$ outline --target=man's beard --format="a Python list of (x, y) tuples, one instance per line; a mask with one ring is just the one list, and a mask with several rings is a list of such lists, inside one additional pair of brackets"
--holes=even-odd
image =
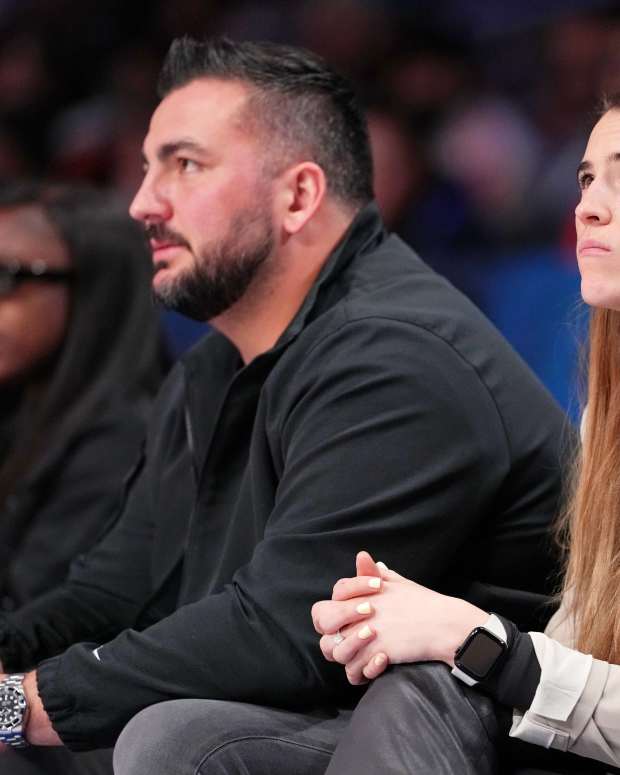
[(222, 238), (203, 247), (194, 259), (193, 265), (189, 270), (154, 289), (154, 296), (162, 305), (198, 321), (211, 320), (226, 311), (244, 295), (260, 269), (272, 252), (275, 242), (274, 231), (265, 205), (254, 210), (245, 209), (237, 212), (232, 219), (228, 233)]

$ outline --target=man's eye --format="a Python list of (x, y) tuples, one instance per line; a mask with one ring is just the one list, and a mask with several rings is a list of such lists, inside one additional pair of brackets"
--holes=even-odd
[(579, 176), (578, 180), (579, 188), (582, 190), (586, 189), (590, 185), (594, 178), (592, 174), (588, 173), (584, 173)]
[(178, 164), (180, 168), (183, 172), (194, 172), (199, 170), (200, 166), (198, 163), (193, 160), (181, 157), (178, 160)]

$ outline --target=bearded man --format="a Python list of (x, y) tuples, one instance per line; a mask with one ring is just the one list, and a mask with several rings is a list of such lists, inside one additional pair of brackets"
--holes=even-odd
[[(349, 686), (340, 668), (323, 660), (309, 614), (313, 601), (329, 596), (333, 581), (350, 571), (351, 559), (362, 546), (405, 575), (441, 590), (458, 592), (525, 622), (542, 595), (551, 563), (543, 539), (556, 509), (560, 486), (559, 440), (564, 418), (557, 406), (500, 336), (463, 296), (430, 270), (397, 237), (386, 234), (372, 196), (372, 165), (364, 117), (348, 83), (312, 54), (282, 45), (182, 39), (173, 44), (161, 73), (160, 97), (144, 143), (144, 180), (130, 211), (146, 228), (154, 263), (153, 292), (166, 305), (211, 324), (213, 331), (173, 370), (157, 400), (144, 453), (127, 479), (123, 501), (100, 544), (74, 566), (65, 587), (0, 620), (0, 659), (9, 675), (0, 686), (0, 700), (8, 703), (0, 736), (7, 744), (56, 745), (79, 751), (112, 746), (132, 717), (117, 753), (117, 772), (322, 772), (360, 689)], [(107, 757), (31, 749), (3, 751), (0, 773), (64, 772), (93, 772)], [(229, 741), (245, 741), (241, 755)]]

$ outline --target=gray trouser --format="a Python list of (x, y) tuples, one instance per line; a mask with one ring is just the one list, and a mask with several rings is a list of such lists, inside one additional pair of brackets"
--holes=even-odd
[(125, 728), (118, 741), (114, 754), (114, 775), (320, 775), (328, 769), (329, 775), (384, 775), (409, 773), (435, 775), (491, 775), (496, 772), (495, 749), (497, 726), (492, 703), (485, 697), (460, 685), (443, 666), (435, 664), (394, 667), (372, 684), (353, 714), (349, 711), (303, 714), (240, 703), (204, 700), (178, 700), (153, 706), (139, 713)]
[(112, 775), (112, 749), (87, 752), (75, 754), (62, 747), (47, 748), (43, 747), (32, 747), (27, 749), (15, 750), (8, 750), (0, 753), (0, 775)]

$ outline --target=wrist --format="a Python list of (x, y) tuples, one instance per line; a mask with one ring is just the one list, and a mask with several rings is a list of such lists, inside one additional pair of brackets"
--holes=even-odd
[(36, 671), (32, 671), (26, 675), (24, 682), (24, 690), (28, 705), (29, 715), (25, 722), (25, 736), (28, 742), (33, 745), (51, 746), (62, 745), (62, 742), (52, 727), (50, 720), (45, 710), (38, 691), (37, 678)]
[(35, 695), (38, 700), (38, 693), (36, 689), (36, 680), (34, 677), (34, 672), (27, 673), (24, 679), (23, 687), (27, 702), (27, 708), (23, 724), (24, 736), (28, 742), (32, 744), (34, 741), (30, 738), (32, 713), (32, 706)]
[(454, 667), (454, 660), (455, 652), (475, 627), (483, 626), (489, 618), (489, 613), (459, 598), (447, 597), (447, 609), (448, 617), (441, 637), (439, 641), (436, 659), (445, 663), (450, 667)]

